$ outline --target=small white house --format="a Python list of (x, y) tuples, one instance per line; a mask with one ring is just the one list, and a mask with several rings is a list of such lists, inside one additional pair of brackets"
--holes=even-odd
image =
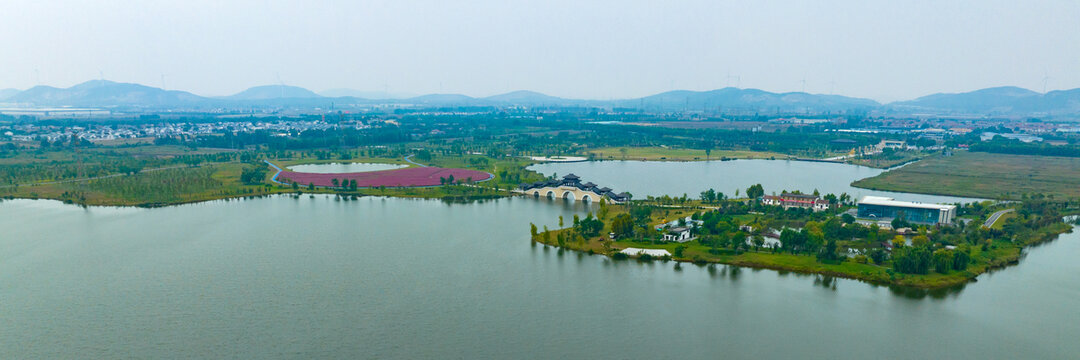
[(673, 241), (682, 243), (690, 241), (693, 239), (689, 228), (685, 227), (675, 227), (669, 229), (663, 236), (664, 241)]

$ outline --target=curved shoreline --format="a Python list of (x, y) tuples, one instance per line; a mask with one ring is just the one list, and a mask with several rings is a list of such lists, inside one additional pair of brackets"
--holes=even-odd
[[(856, 280), (878, 285), (894, 286), (908, 289), (937, 290), (960, 286), (977, 281), (977, 277), (985, 273), (1019, 264), (1025, 249), (1058, 239), (1061, 234), (1073, 232), (1079, 226), (1067, 226), (1058, 231), (1049, 231), (1036, 240), (1017, 247), (1014, 253), (993, 260), (977, 268), (971, 267), (963, 271), (951, 272), (943, 276), (933, 273), (923, 275), (915, 274), (889, 274), (881, 272), (847, 272), (828, 268), (831, 264), (815, 262), (805, 267), (798, 264), (794, 264), (748, 259), (744, 257), (731, 259), (690, 257), (685, 256), (677, 258), (673, 256), (667, 259), (677, 263), (700, 264), (721, 264), (748, 268), (763, 269), (829, 276)], [(599, 252), (590, 248), (586, 250), (571, 247), (569, 243), (561, 247), (553, 238), (558, 237), (549, 237), (547, 242), (543, 241), (543, 237), (536, 236), (531, 241), (563, 250), (602, 255), (617, 261), (614, 254), (620, 254), (621, 248), (604, 245), (609, 251)], [(749, 254), (759, 254), (770, 257), (775, 256), (779, 259), (786, 256), (809, 257), (804, 255), (774, 254), (747, 251), (739, 255), (732, 255), (737, 257)], [(555, 229), (550, 232), (559, 232), (567, 229)], [(891, 268), (874, 265), (887, 271)], [(629, 247), (640, 247), (636, 243)]]

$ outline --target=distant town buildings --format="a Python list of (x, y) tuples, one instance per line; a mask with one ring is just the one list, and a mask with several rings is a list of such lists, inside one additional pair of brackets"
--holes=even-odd
[(70, 126), (19, 124), (0, 127), (4, 136), (16, 141), (35, 141), (46, 140), (52, 142), (63, 139), (76, 138), (91, 141), (100, 141), (139, 138), (156, 138), (205, 135), (229, 133), (246, 133), (258, 131), (272, 131), (274, 136), (281, 136), (313, 130), (325, 130), (343, 128), (365, 129), (370, 126), (359, 123), (330, 123), (322, 121), (283, 120), (279, 121), (228, 121), (204, 123), (187, 123), (183, 122), (152, 124), (119, 124), (83, 126)]

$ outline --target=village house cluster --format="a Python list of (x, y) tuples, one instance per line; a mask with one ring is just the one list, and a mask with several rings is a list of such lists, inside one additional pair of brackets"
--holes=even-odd
[(79, 126), (69, 126), (22, 124), (0, 126), (0, 139), (8, 139), (16, 141), (34, 141), (47, 140), (51, 142), (72, 137), (92, 141), (99, 141), (138, 138), (152, 138), (205, 135), (227, 133), (245, 133), (259, 131), (270, 131), (283, 136), (292, 133), (314, 130), (338, 129), (346, 127), (360, 129), (369, 127), (360, 123), (330, 123), (323, 121), (289, 121), (283, 120), (266, 122), (258, 121), (242, 121), (198, 123), (127, 124)]

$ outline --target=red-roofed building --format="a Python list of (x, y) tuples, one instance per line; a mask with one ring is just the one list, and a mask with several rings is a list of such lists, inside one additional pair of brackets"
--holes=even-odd
[(764, 195), (761, 200), (764, 205), (782, 206), (786, 209), (794, 207), (810, 209), (814, 211), (821, 211), (829, 209), (829, 202), (815, 195), (787, 193), (783, 193), (779, 196), (771, 195)]

